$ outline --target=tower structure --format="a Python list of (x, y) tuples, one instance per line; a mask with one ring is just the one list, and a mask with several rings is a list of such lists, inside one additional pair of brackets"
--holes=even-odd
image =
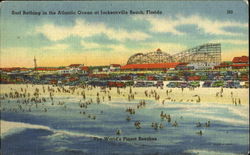
[(37, 67), (37, 61), (35, 57), (34, 58), (34, 67), (35, 71)]

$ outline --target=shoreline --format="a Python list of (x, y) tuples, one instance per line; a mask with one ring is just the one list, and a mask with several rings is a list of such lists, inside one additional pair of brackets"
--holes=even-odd
[[(191, 90), (188, 88), (180, 89), (182, 88), (171, 88), (163, 87), (163, 89), (154, 87), (133, 87), (119, 88), (119, 90), (115, 87), (103, 89), (99, 87), (91, 87), (83, 89), (83, 88), (76, 87), (76, 91), (72, 93), (68, 93), (56, 92), (54, 93), (55, 97), (60, 96), (73, 97), (82, 98), (81, 93), (84, 92), (87, 98), (93, 98), (93, 100), (96, 100), (98, 94), (101, 101), (108, 101), (108, 95), (110, 95), (112, 99), (110, 100), (120, 100), (118, 101), (124, 100), (128, 101), (137, 100), (154, 100), (160, 104), (166, 104), (169, 102), (194, 103), (199, 103), (204, 104), (208, 103), (221, 104), (235, 104), (245, 105), (249, 106), (249, 89), (245, 88), (223, 88), (223, 90), (220, 88), (205, 88), (201, 87)], [(51, 85), (41, 85), (11, 84), (0, 84), (0, 95), (2, 96), (6, 93), (15, 91), (20, 92), (21, 88), (25, 89), (32, 94), (36, 88), (41, 89), (49, 87), (52, 88), (57, 88), (56, 86), (54, 87)], [(41, 96), (49, 97), (48, 91), (44, 92), (46, 93), (41, 92)], [(71, 86), (62, 86), (68, 88)], [(145, 95), (147, 91), (147, 96)]]

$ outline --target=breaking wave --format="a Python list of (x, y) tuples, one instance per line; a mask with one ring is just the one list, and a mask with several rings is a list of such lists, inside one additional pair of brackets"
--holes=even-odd
[(238, 154), (227, 152), (220, 152), (216, 151), (204, 150), (192, 149), (194, 150), (187, 150), (184, 152), (189, 153), (194, 153), (198, 155), (212, 155), (210, 154), (219, 155), (244, 155), (242, 154)]
[(3, 138), (9, 135), (15, 134), (23, 131), (26, 129), (40, 129), (47, 130), (51, 131), (51, 128), (47, 126), (40, 125), (36, 125), (27, 123), (17, 122), (12, 122), (1, 120), (1, 138)]
[(96, 138), (103, 138), (103, 137), (96, 135), (89, 134), (83, 133), (72, 132), (63, 130), (59, 130), (53, 129), (47, 126), (31, 124), (27, 123), (17, 122), (12, 122), (1, 120), (1, 138), (5, 138), (5, 137), (10, 135), (19, 133), (27, 129), (40, 129), (49, 131), (53, 132), (53, 134), (48, 136), (49, 137), (61, 135), (65, 135), (77, 137), (81, 137)]
[[(224, 118), (215, 116), (204, 115), (196, 114), (194, 115), (199, 118), (203, 118), (205, 119), (218, 121), (231, 124), (242, 125), (248, 125), (249, 123), (248, 121), (235, 119), (228, 118)], [(192, 116), (195, 114), (183, 114), (183, 116)]]

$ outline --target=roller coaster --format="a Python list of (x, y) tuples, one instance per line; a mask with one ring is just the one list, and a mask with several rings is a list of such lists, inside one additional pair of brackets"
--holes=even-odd
[(127, 64), (141, 64), (160, 63), (168, 63), (175, 62), (194, 63), (200, 63), (204, 62), (209, 63), (214, 63), (219, 64), (221, 61), (221, 44), (219, 43), (207, 43), (181, 52), (171, 55), (158, 49), (156, 51), (147, 53), (137, 53), (133, 55), (128, 59)]

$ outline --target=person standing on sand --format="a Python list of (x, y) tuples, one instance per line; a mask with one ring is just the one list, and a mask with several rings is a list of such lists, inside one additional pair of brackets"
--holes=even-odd
[(237, 106), (237, 101), (235, 97), (234, 102), (235, 106)]
[(219, 93), (218, 91), (216, 94), (216, 97), (218, 97)]
[(223, 87), (221, 87), (221, 90), (220, 92), (222, 95), (223, 91)]

